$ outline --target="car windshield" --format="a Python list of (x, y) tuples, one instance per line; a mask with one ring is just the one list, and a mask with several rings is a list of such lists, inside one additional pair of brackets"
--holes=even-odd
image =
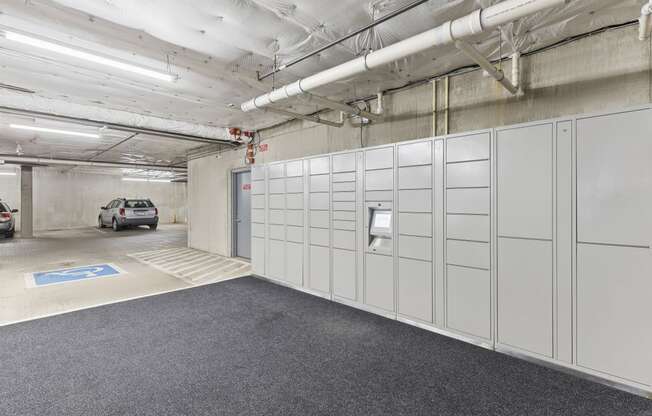
[(5, 204), (4, 203), (0, 203), (0, 213), (4, 212), (8, 212), (10, 211), (9, 207)]
[(129, 200), (125, 201), (125, 207), (128, 208), (149, 208), (153, 207), (153, 204), (148, 200)]

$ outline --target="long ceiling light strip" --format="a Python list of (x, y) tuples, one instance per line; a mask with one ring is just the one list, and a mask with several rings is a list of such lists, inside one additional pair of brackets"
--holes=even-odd
[(172, 181), (169, 179), (151, 179), (147, 178), (131, 177), (123, 177), (122, 179), (123, 181), (142, 182), (166, 183), (170, 183)]
[(100, 139), (98, 138), (102, 137), (98, 134), (86, 133), (55, 129), (24, 125), (16, 124), (10, 124), (9, 127), (15, 129), (34, 131), (39, 132), (52, 133), (66, 135), (71, 136), (75, 136)]
[(90, 53), (43, 40), (18, 33), (9, 31), (4, 31), (4, 35), (6, 39), (64, 55), (111, 67), (164, 81), (171, 82), (176, 80), (177, 76), (173, 74), (165, 73), (152, 70)]

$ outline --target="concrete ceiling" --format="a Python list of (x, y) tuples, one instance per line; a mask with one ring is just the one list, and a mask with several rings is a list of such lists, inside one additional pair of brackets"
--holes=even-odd
[[(266, 72), (273, 67), (275, 58), (282, 64), (412, 1), (408, 0), (302, 0), (295, 3), (285, 0), (137, 0), (4, 0), (0, 6), (0, 29), (14, 30), (180, 76), (177, 81), (170, 83), (150, 80), (12, 42), (0, 36), (0, 82), (34, 91), (35, 96), (105, 109), (121, 110), (205, 126), (259, 128), (283, 121), (286, 117), (258, 112), (242, 113), (238, 108), (240, 103), (272, 88), (348, 60), (369, 49), (377, 49), (500, 0), (433, 0), (379, 26), (371, 33), (365, 33), (261, 82), (257, 78), (256, 71)], [(502, 53), (506, 55), (517, 49), (525, 53), (571, 36), (636, 19), (640, 10), (640, 0), (573, 0), (565, 7), (548, 11), (502, 28)], [(453, 48), (442, 48), (394, 64), (356, 79), (329, 86), (320, 94), (342, 100), (371, 95), (380, 90), (401, 86), (412, 81), (471, 63)], [(19, 143), (26, 153), (59, 157), (89, 157), (112, 146), (127, 137), (127, 133), (107, 132), (98, 140), (82, 140), (14, 132), (2, 125), (12, 118), (0, 117), (0, 150), (13, 152)], [(197, 145), (160, 138), (139, 136), (99, 156), (100, 160), (146, 159), (173, 163)], [(497, 32), (477, 39), (477, 45), (487, 56), (498, 58), (499, 38)], [(295, 100), (287, 103), (297, 112), (314, 112), (318, 107)]]

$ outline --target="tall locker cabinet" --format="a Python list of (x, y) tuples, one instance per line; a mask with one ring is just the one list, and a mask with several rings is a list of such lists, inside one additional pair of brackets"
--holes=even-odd
[(598, 372), (652, 386), (652, 333), (650, 329), (652, 282), (652, 216), (650, 212), (652, 205), (652, 110), (646, 109), (594, 117), (578, 118), (576, 127), (577, 173), (577, 364)]
[(276, 163), (268, 165), (268, 205), (269, 209), (268, 222), (268, 233), (267, 274), (271, 277), (280, 280), (286, 280), (285, 265), (286, 254), (285, 239), (285, 163)]
[(446, 266), (446, 328), (485, 342), (492, 340), (491, 246), (491, 132), (482, 132), (477, 134), (449, 137), (446, 141), (446, 246), (445, 250)]
[(265, 166), (253, 166), (252, 172), (251, 209), (252, 207), (251, 219), (252, 223), (251, 230), (252, 234), (251, 245), (251, 260), (253, 273), (262, 276), (266, 275), (265, 264), (266, 238), (266, 216), (267, 218), (266, 195)]
[(330, 276), (331, 270), (330, 243), (331, 239), (330, 218), (330, 157), (326, 156), (307, 160), (309, 164), (309, 259), (310, 259), (308, 287), (322, 294), (330, 294), (331, 290)]
[(285, 258), (286, 270), (285, 281), (294, 285), (300, 286), (303, 284), (304, 256), (304, 200), (303, 161), (301, 160), (286, 162), (285, 168), (286, 172), (285, 187), (286, 208), (285, 213), (286, 235), (286, 260)]

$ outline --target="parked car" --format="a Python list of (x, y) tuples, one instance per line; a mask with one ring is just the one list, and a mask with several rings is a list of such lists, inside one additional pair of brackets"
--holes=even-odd
[(114, 231), (118, 231), (123, 228), (143, 225), (147, 225), (151, 230), (156, 230), (158, 222), (158, 210), (152, 202), (148, 199), (133, 199), (119, 198), (112, 201), (102, 208), (98, 220), (98, 225), (100, 229), (110, 225)]
[(18, 211), (17, 209), (11, 209), (6, 202), (0, 201), (0, 234), (4, 234), (5, 238), (11, 238), (14, 236), (15, 228), (15, 215)]

